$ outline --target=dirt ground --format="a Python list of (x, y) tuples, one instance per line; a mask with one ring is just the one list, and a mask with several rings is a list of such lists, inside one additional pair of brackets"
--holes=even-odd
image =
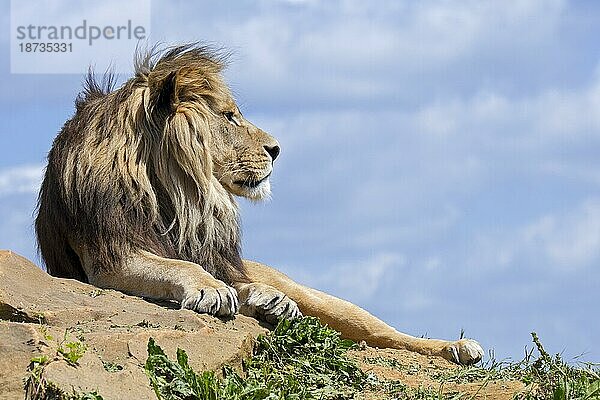
[[(402, 350), (384, 349), (376, 349), (364, 346), (363, 349), (350, 351), (349, 356), (355, 360), (364, 371), (374, 373), (380, 381), (387, 381), (392, 393), (383, 389), (378, 392), (365, 392), (365, 399), (382, 400), (386, 399), (403, 398), (400, 394), (404, 385), (414, 393), (420, 390), (429, 394), (442, 394), (441, 398), (449, 398), (472, 399), (507, 400), (524, 397), (528, 390), (523, 383), (516, 381), (497, 381), (488, 379), (480, 374), (470, 374), (468, 369), (456, 365), (438, 357), (426, 356)], [(430, 398), (424, 396), (416, 398)]]

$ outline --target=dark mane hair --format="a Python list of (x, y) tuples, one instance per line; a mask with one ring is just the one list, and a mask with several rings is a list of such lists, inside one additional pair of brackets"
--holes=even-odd
[(99, 270), (118, 268), (133, 251), (149, 251), (162, 257), (182, 259), (199, 264), (215, 277), (227, 283), (246, 280), (239, 251), (239, 227), (237, 206), (233, 198), (213, 177), (210, 150), (210, 120), (215, 117), (210, 105), (231, 95), (221, 77), (225, 56), (198, 43), (159, 50), (136, 53), (135, 74), (118, 89), (114, 89), (114, 78), (109, 73), (99, 83), (91, 72), (86, 78), (83, 90), (76, 100), (76, 113), (62, 128), (48, 155), (48, 163), (38, 200), (38, 212), (35, 225), (39, 248), (49, 273), (56, 276), (88, 281), (80, 260), (82, 248), (94, 255), (94, 269)]

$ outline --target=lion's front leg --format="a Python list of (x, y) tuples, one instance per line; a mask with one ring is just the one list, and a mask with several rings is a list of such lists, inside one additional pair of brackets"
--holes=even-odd
[(238, 312), (239, 304), (235, 289), (216, 279), (197, 264), (180, 260), (163, 258), (148, 252), (138, 252), (130, 256), (123, 264), (121, 268), (115, 268), (109, 271), (97, 271), (93, 266), (93, 259), (89, 257), (82, 257), (85, 271), (91, 283), (99, 287), (114, 289), (135, 295), (162, 300), (174, 300), (180, 303), (182, 308), (190, 309), (200, 313), (205, 313), (221, 317), (231, 317)]
[(279, 318), (290, 319), (302, 316), (297, 304), (285, 294), (271, 286), (262, 283), (255, 282), (251, 283), (243, 283), (234, 285), (237, 291), (240, 302), (240, 307), (239, 312), (244, 315), (265, 321), (271, 324), (276, 324)]
[(375, 347), (404, 349), (426, 355), (433, 355), (440, 356), (450, 361), (465, 365), (477, 363), (483, 356), (483, 349), (476, 341), (468, 339), (452, 341), (418, 338), (399, 332), (368, 312), (351, 303), (311, 288), (306, 287), (295, 282), (281, 272), (262, 264), (249, 261), (244, 261), (246, 272), (251, 281), (271, 286), (284, 293), (297, 303), (302, 314), (318, 317), (322, 322), (339, 331), (343, 337), (359, 342), (363, 340), (368, 344)]

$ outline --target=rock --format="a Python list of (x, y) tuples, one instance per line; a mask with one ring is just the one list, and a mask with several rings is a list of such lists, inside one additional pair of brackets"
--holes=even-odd
[[(527, 398), (527, 394), (531, 392), (532, 388), (519, 381), (512, 379), (490, 379), (484, 374), (479, 375), (471, 374), (470, 379), (451, 379), (450, 377), (470, 376), (464, 372), (477, 367), (463, 367), (436, 356), (428, 356), (404, 350), (392, 349), (380, 349), (363, 346), (348, 352), (349, 357), (355, 360), (363, 370), (374, 374), (378, 379), (390, 382), (399, 382), (414, 390), (428, 390), (436, 395), (431, 398), (460, 398), (494, 400), (506, 400)], [(368, 400), (374, 400), (389, 399), (390, 397), (384, 393), (368, 389), (363, 392), (363, 399)]]
[[(74, 280), (53, 278), (26, 259), (9, 251), (0, 251), (0, 399), (20, 399), (63, 398), (67, 395), (95, 391), (105, 399), (156, 399), (143, 368), (147, 355), (146, 345), (151, 336), (173, 361), (178, 347), (187, 351), (190, 366), (197, 371), (213, 370), (219, 373), (224, 364), (240, 368), (242, 359), (250, 356), (254, 339), (265, 331), (256, 320), (242, 316), (226, 321), (180, 309), (169, 303), (160, 305), (110, 290), (102, 290)], [(474, 381), (448, 378), (461, 375), (462, 368), (439, 357), (426, 356), (403, 350), (375, 349), (363, 344), (347, 353), (366, 372), (374, 374), (384, 384), (379, 387), (365, 387), (359, 398), (378, 400), (392, 398), (385, 388), (411, 388), (415, 391), (427, 390), (431, 393), (453, 396), (460, 392), (469, 398), (501, 400), (524, 397), (531, 388), (516, 380), (490, 380), (486, 377)], [(45, 357), (43, 365), (33, 363), (31, 359)], [(61, 350), (71, 355), (64, 357)]]
[(40, 337), (35, 325), (15, 322), (9, 322), (1, 321), (0, 326), (0, 399), (21, 399), (25, 396), (23, 389), (25, 380), (28, 374), (26, 369), (30, 363), (31, 358), (40, 354), (43, 350), (40, 346)]
[[(173, 304), (159, 305), (112, 290), (102, 290), (74, 280), (54, 278), (26, 259), (10, 251), (0, 251), (0, 389), (0, 399), (25, 398), (24, 383), (29, 375), (28, 368), (33, 357), (44, 355), (48, 358), (40, 378), (48, 386), (66, 393), (96, 391), (106, 399), (155, 399), (154, 394), (144, 373), (143, 365), (147, 357), (146, 348), (149, 338), (153, 337), (171, 358), (178, 347), (187, 350), (190, 365), (198, 371), (209, 370), (219, 371), (224, 364), (240, 368), (242, 359), (251, 355), (253, 339), (265, 331), (256, 320), (241, 316), (227, 322), (187, 310), (174, 309)], [(57, 348), (67, 349), (67, 343), (82, 343), (86, 348), (76, 365), (71, 365), (61, 356), (57, 355)]]

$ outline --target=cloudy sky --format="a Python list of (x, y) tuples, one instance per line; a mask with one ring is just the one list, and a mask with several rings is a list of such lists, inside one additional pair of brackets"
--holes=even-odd
[[(401, 330), (419, 336), (456, 338), (462, 329), (500, 357), (521, 358), (525, 346), (531, 347), (529, 332), (536, 330), (549, 351), (599, 361), (600, 245), (600, 41), (600, 3), (551, 0), (495, 1), (261, 1), (152, 1), (150, 40), (170, 43), (201, 40), (224, 46), (234, 53), (226, 75), (246, 116), (279, 139), (283, 149), (273, 177), (273, 200), (256, 205), (243, 202), (244, 256), (279, 267), (297, 280), (355, 302)], [(0, 2), (0, 119), (0, 248), (10, 248), (37, 261), (31, 219), (45, 155), (63, 122), (73, 113), (73, 100), (81, 86), (81, 74), (10, 74), (10, 3)], [(58, 13), (74, 14), (72, 3), (63, 0)], [(109, 56), (99, 53), (93, 65)]]

